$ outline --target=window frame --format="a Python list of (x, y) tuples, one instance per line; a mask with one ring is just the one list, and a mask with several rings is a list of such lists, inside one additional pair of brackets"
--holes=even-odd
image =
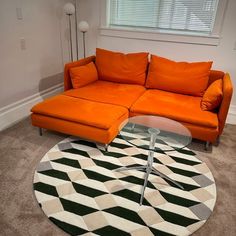
[(101, 36), (118, 37), (122, 38), (137, 39), (156, 41), (164, 42), (185, 43), (190, 44), (209, 45), (216, 46), (219, 44), (220, 40), (221, 31), (224, 19), (225, 11), (229, 0), (219, 0), (218, 7), (216, 14), (214, 26), (211, 34), (197, 33), (194, 32), (165, 30), (154, 29), (142, 28), (111, 26), (109, 25), (110, 1), (108, 0), (101, 0), (101, 12), (100, 27), (99, 31)]

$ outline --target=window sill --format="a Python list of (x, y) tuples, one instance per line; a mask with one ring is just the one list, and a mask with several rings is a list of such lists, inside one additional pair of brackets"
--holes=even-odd
[(149, 40), (153, 41), (168, 42), (179, 43), (192, 44), (205, 45), (216, 46), (219, 44), (220, 38), (219, 36), (197, 35), (195, 34), (187, 34), (189, 35), (184, 34), (169, 32), (158, 32), (154, 30), (142, 30), (138, 29), (138, 30), (131, 28), (126, 28), (106, 27), (100, 27), (100, 35), (104, 36), (115, 37), (133, 39)]

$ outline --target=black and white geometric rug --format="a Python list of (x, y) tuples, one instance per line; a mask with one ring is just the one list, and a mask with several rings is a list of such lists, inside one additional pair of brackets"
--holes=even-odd
[[(134, 147), (118, 136), (109, 147), (107, 153), (93, 143), (88, 142), (71, 137), (62, 141), (52, 148), (42, 159), (36, 168), (34, 179), (34, 192), (40, 206), (48, 218), (55, 224), (70, 235), (87, 235), (117, 236), (130, 235), (134, 236), (167, 235), (190, 235), (204, 224), (212, 212), (216, 201), (216, 188), (214, 179), (206, 164), (199, 160), (193, 152), (186, 148), (180, 151), (169, 151), (167, 156), (164, 152), (155, 154), (154, 167), (183, 185), (185, 190), (180, 189), (156, 175), (150, 175), (142, 206), (139, 205), (141, 188), (143, 184), (144, 172), (135, 170), (119, 172), (112, 171), (120, 166), (129, 166), (135, 164), (146, 165), (148, 151)], [(160, 147), (164, 151), (166, 146), (163, 142)]]

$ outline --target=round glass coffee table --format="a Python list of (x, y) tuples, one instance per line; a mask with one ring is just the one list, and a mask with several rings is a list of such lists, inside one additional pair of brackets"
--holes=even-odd
[(180, 123), (176, 121), (167, 118), (155, 116), (135, 116), (128, 119), (123, 122), (120, 127), (120, 133), (121, 137), (129, 143), (139, 148), (148, 150), (147, 164), (142, 166), (138, 165), (136, 166), (132, 165), (131, 167), (120, 167), (114, 171), (139, 170), (145, 170), (145, 174), (143, 187), (141, 193), (140, 201), (140, 205), (142, 205), (145, 189), (147, 185), (149, 174), (152, 173), (158, 175), (163, 178), (168, 180), (178, 187), (184, 189), (182, 185), (175, 181), (170, 178), (153, 167), (153, 163), (154, 153), (157, 152), (165, 153), (169, 151), (177, 150), (181, 149), (185, 147), (191, 142), (192, 138), (190, 131), (184, 126)]

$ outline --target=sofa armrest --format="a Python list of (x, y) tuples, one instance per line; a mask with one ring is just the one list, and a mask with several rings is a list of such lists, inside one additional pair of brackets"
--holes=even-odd
[(64, 91), (68, 90), (72, 88), (72, 85), (70, 76), (69, 69), (73, 67), (77, 67), (80, 66), (85, 65), (93, 61), (95, 61), (95, 56), (91, 56), (83, 59), (77, 60), (79, 61), (72, 62), (65, 64), (64, 71)]
[(228, 112), (232, 96), (233, 92), (233, 88), (232, 83), (230, 77), (228, 73), (226, 73), (223, 78), (223, 99), (220, 106), (218, 114), (219, 124), (219, 134), (220, 136), (224, 128)]

